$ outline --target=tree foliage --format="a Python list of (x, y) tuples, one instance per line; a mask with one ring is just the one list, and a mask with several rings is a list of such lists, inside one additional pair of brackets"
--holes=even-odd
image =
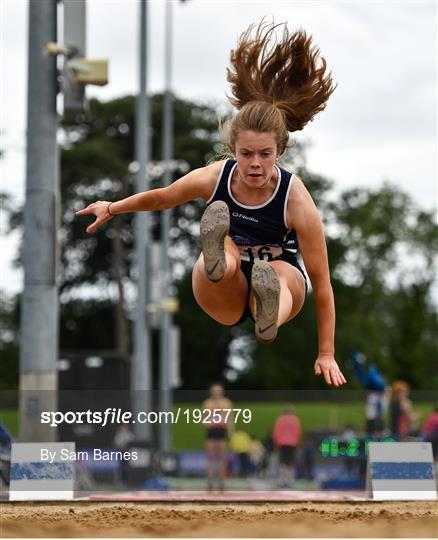
[(18, 329), (18, 305), (17, 298), (7, 298), (3, 293), (0, 303), (0, 390), (10, 389), (14, 389), (18, 388), (18, 357), (19, 353), (18, 336), (17, 327)]
[[(433, 261), (437, 246), (437, 233), (432, 214), (418, 209), (408, 195), (390, 185), (385, 185), (378, 189), (358, 188), (343, 192), (339, 200), (327, 205), (323, 214), (326, 227), (328, 248), (337, 315), (336, 356), (343, 365), (352, 349), (361, 351), (380, 366), (388, 381), (400, 378), (409, 382), (416, 388), (434, 389), (438, 382), (435, 361), (437, 350), (437, 325), (433, 292), (435, 275)], [(277, 339), (266, 353), (262, 345), (255, 348), (253, 368), (242, 378), (250, 384), (263, 380), (266, 388), (308, 387), (325, 384), (319, 379), (315, 381), (312, 367), (317, 354), (316, 323), (312, 298), (308, 298), (302, 312), (290, 323), (282, 328)], [(350, 382), (355, 384), (354, 377), (350, 376)]]

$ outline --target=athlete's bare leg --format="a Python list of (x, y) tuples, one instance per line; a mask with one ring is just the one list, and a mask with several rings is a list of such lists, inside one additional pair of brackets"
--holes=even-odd
[(223, 492), (225, 488), (224, 481), (226, 477), (227, 469), (227, 440), (222, 440), (224, 441), (220, 441), (219, 455), (221, 468), (220, 469), (220, 479), (218, 489)]
[[(240, 252), (232, 240), (226, 235), (229, 229), (229, 210), (222, 201), (216, 201), (205, 211), (201, 221), (201, 238), (203, 245), (203, 251), (194, 267), (192, 277), (192, 285), (195, 298), (202, 309), (215, 320), (224, 325), (233, 325), (239, 320), (246, 306), (245, 304), (248, 297), (248, 285), (245, 277), (240, 268)], [(256, 261), (253, 268), (252, 291), (250, 298), (250, 307), (256, 320), (256, 334), (259, 339), (267, 343), (275, 338), (278, 327), (292, 318), (300, 311), (305, 299), (305, 281), (298, 269), (283, 261)], [(255, 314), (254, 303), (254, 292), (259, 302), (258, 319)]]
[(226, 475), (227, 465), (226, 457), (227, 445), (227, 440), (214, 440), (211, 439), (206, 441), (207, 461), (207, 469), (208, 489), (211, 490), (214, 488), (214, 481), (217, 480), (218, 487), (219, 491), (224, 489), (224, 480)]
[(217, 454), (217, 441), (213, 440), (206, 440), (207, 465), (207, 469), (208, 489), (212, 490), (214, 485), (214, 481), (217, 476), (217, 463), (218, 459)]
[(219, 281), (215, 282), (211, 281), (207, 276), (202, 252), (193, 269), (192, 278), (192, 286), (194, 295), (196, 300), (199, 305), (207, 314), (218, 322), (225, 325), (233, 325), (239, 320), (245, 308), (245, 304), (247, 296), (248, 286), (244, 275), (240, 269), (240, 251), (228, 235), (225, 239), (225, 250), (226, 268), (224, 276)]

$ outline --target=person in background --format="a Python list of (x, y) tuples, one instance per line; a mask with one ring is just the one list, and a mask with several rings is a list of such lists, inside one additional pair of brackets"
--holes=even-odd
[(113, 442), (114, 447), (118, 449), (123, 451), (128, 448), (130, 443), (135, 440), (135, 436), (130, 429), (130, 426), (127, 424), (121, 424), (118, 428), (116, 432), (114, 437)]
[(241, 478), (245, 478), (248, 476), (249, 468), (249, 453), (251, 446), (252, 440), (248, 433), (242, 430), (235, 430), (230, 439), (229, 446), (230, 450), (238, 455), (239, 461), (239, 475)]
[(294, 467), (297, 445), (298, 447), (301, 437), (301, 421), (293, 412), (293, 406), (289, 403), (285, 408), (284, 413), (278, 417), (275, 423), (273, 431), (273, 437), (274, 447), (279, 451), (279, 463), (277, 485), (280, 488), (291, 488), (294, 477)]
[(418, 419), (418, 415), (412, 412), (412, 403), (409, 397), (410, 387), (405, 381), (397, 380), (392, 383), (391, 388), (390, 415), (390, 424), (391, 434), (398, 440), (404, 440), (412, 431), (413, 425)]
[(277, 457), (274, 451), (274, 446), (272, 432), (270, 431), (262, 441), (264, 449), (264, 454), (261, 467), (264, 475), (270, 478), (274, 476), (274, 473), (277, 469)]
[(435, 405), (434, 411), (429, 414), (426, 419), (422, 431), (422, 437), (424, 440), (432, 443), (432, 448), (433, 452), (434, 460), (438, 462), (438, 400)]
[(11, 451), (12, 437), (4, 424), (0, 420), (0, 488), (2, 480), (6, 485), (9, 485), (10, 469), (10, 461)]
[(0, 421), (0, 446), (1, 448), (10, 450), (11, 445), (12, 441), (12, 437), (6, 428), (4, 424)]
[(217, 480), (218, 490), (224, 491), (224, 480), (226, 475), (227, 463), (227, 454), (228, 438), (233, 429), (232, 403), (229, 399), (225, 397), (223, 384), (215, 383), (209, 387), (209, 398), (205, 400), (202, 407), (203, 411), (203, 424), (206, 429), (207, 476), (209, 492), (214, 489), (214, 481)]
[(255, 438), (252, 438), (250, 447), (249, 452), (249, 457), (252, 473), (257, 477), (260, 475), (263, 465), (265, 454), (265, 448), (261, 441)]
[(388, 406), (387, 386), (382, 376), (378, 370), (376, 364), (371, 363), (365, 368), (365, 356), (357, 352), (352, 352), (350, 356), (355, 374), (367, 392), (365, 413), (366, 421), (366, 434), (370, 437), (380, 435), (383, 433), (385, 426), (385, 418)]
[[(353, 471), (355, 470), (357, 463), (357, 458), (349, 455), (348, 453), (341, 458), (345, 466), (345, 469), (348, 477), (353, 476)], [(346, 424), (340, 437), (340, 441), (342, 441), (346, 444), (353, 439), (357, 439), (358, 435), (354, 430), (354, 426), (350, 424)]]
[[(130, 444), (135, 440), (135, 436), (130, 429), (130, 426), (127, 424), (121, 424), (118, 428), (114, 436), (113, 441), (113, 445), (117, 450), (124, 451), (128, 449)], [(126, 460), (120, 460), (120, 468), (121, 480), (123, 484), (128, 484), (128, 472), (129, 466)]]
[(300, 470), (302, 478), (308, 481), (312, 481), (314, 478), (315, 458), (316, 450), (314, 444), (309, 440), (304, 443), (304, 447), (302, 450), (302, 462), (301, 460), (302, 467)]

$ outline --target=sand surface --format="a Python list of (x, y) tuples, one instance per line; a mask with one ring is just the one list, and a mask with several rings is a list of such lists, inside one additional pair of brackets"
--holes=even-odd
[(393, 537), (438, 537), (438, 502), (353, 502), (331, 503), (324, 502), (247, 504), (243, 503), (126, 503), (104, 502), (36, 503), (0, 503), (0, 537), (167, 537)]

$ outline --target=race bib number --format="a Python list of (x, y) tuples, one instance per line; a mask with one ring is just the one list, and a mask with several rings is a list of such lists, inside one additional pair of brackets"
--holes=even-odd
[(268, 261), (272, 261), (279, 258), (282, 255), (283, 251), (282, 247), (276, 246), (263, 245), (261, 246), (238, 246), (240, 252), (241, 260), (249, 262), (253, 262), (258, 259)]

